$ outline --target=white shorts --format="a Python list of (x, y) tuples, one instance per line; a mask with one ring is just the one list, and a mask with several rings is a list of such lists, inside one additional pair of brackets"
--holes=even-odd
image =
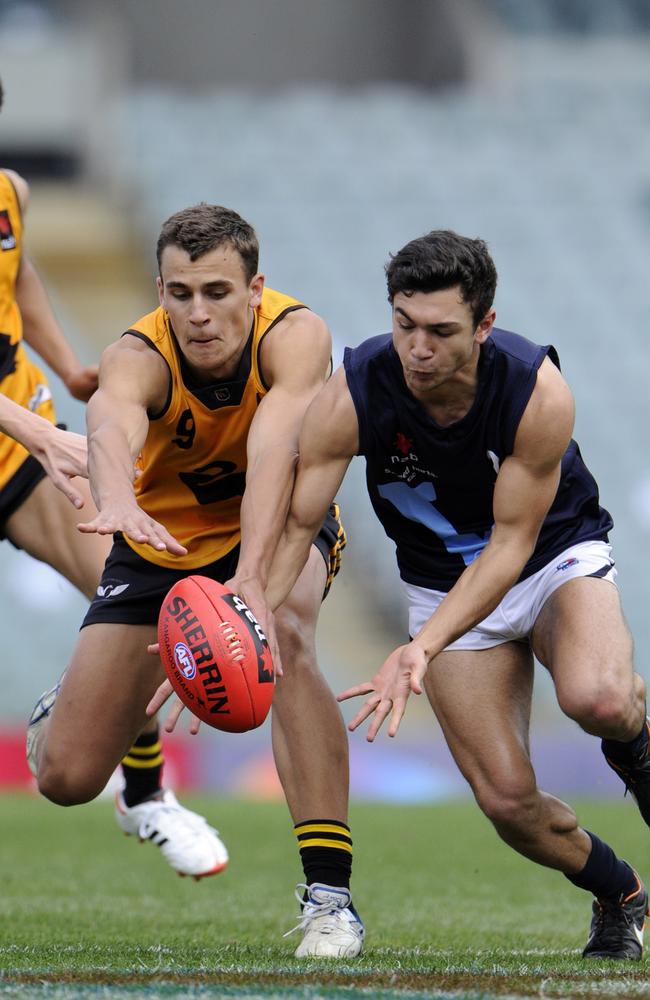
[[(569, 579), (596, 575), (614, 584), (617, 574), (611, 555), (611, 545), (603, 541), (586, 541), (567, 549), (539, 571), (512, 587), (492, 613), (464, 635), (445, 648), (449, 650), (477, 650), (489, 648), (506, 642), (527, 640), (544, 604), (554, 591)], [(409, 635), (415, 636), (438, 607), (446, 593), (404, 583), (409, 603)]]

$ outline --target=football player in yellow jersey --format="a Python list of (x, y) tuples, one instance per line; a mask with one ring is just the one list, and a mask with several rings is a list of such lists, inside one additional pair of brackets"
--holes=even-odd
[[(27, 182), (13, 170), (0, 170), (0, 535), (57, 570), (91, 600), (95, 594), (111, 542), (98, 534), (83, 538), (76, 529), (79, 514), (73, 509), (83, 507), (89, 517), (96, 511), (86, 480), (73, 477), (86, 475), (86, 438), (58, 428), (47, 378), (25, 351), (23, 339), (60, 377), (73, 397), (86, 402), (97, 387), (98, 366), (83, 366), (68, 343), (54, 315), (45, 290), (35, 268), (23, 250), (24, 219), (30, 194)], [(150, 721), (123, 763), (127, 797), (161, 792), (162, 758), (156, 720)], [(187, 871), (194, 875), (205, 863), (195, 843), (217, 844), (219, 854), (224, 848), (202, 818), (179, 807), (189, 846), (182, 860)], [(199, 838), (195, 834), (198, 825), (206, 830)], [(4, 93), (0, 83), (0, 108)]]
[[(99, 515), (79, 525), (83, 533), (116, 534), (98, 593), (86, 616), (72, 660), (48, 719), (43, 712), (30, 742), (41, 792), (56, 803), (70, 805), (94, 799), (147, 719), (146, 708), (165, 676), (160, 662), (146, 651), (156, 640), (156, 623), (162, 600), (175, 581), (196, 571), (228, 584), (255, 608), (285, 521), (294, 478), (299, 431), (305, 411), (331, 371), (331, 338), (325, 323), (299, 301), (265, 288), (254, 229), (232, 210), (203, 203), (175, 214), (164, 224), (157, 244), (159, 308), (141, 320), (102, 354), (99, 389), (88, 405), (90, 483)], [(322, 598), (337, 567), (345, 537), (335, 510), (330, 512), (298, 581), (274, 618), (283, 671), (274, 696), (272, 729), (275, 760), (293, 820), (306, 879), (300, 886), (302, 939), (297, 956), (352, 957), (362, 951), (363, 925), (352, 903), (350, 889), (352, 842), (348, 824), (348, 743), (340, 710), (315, 661), (315, 627)], [(166, 833), (152, 826), (153, 839)], [(134, 486), (135, 465), (142, 471)]]

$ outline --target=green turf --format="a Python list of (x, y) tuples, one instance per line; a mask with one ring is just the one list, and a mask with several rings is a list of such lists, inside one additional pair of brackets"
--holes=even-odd
[[(354, 805), (351, 818), (355, 844), (354, 897), (367, 925), (367, 946), (361, 959), (342, 962), (298, 961), (291, 956), (299, 936), (282, 937), (298, 920), (292, 888), (301, 875), (289, 819), (283, 805), (195, 799), (189, 802), (219, 827), (232, 855), (227, 872), (199, 883), (174, 876), (153, 846), (121, 836), (114, 822), (109, 801), (65, 811), (33, 796), (0, 795), (0, 997), (129, 997), (145, 985), (147, 997), (353, 997), (440, 996), (547, 996), (650, 997), (650, 963), (587, 964), (579, 957), (589, 925), (590, 899), (559, 875), (525, 862), (502, 844), (471, 802), (422, 807)], [(618, 852), (650, 877), (649, 836), (630, 802), (615, 804), (583, 803), (580, 820), (614, 845)]]

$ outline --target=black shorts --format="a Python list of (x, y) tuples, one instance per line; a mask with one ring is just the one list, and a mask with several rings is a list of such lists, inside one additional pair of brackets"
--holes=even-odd
[[(0, 541), (7, 539), (6, 528), (6, 523), (13, 513), (26, 501), (40, 481), (47, 475), (42, 465), (30, 453), (4, 487), (0, 491)], [(67, 429), (66, 424), (56, 424), (61, 429)], [(16, 548), (20, 547), (11, 542)]]
[[(114, 543), (108, 558), (95, 596), (82, 623), (81, 628), (94, 623), (157, 624), (160, 608), (167, 593), (175, 583), (186, 577), (198, 574), (222, 583), (234, 576), (239, 556), (239, 544), (224, 557), (202, 567), (178, 570), (163, 567), (144, 559), (132, 549), (119, 531), (114, 537)], [(325, 560), (328, 574), (323, 598), (327, 595), (332, 582), (340, 567), (342, 550), (345, 546), (346, 539), (337, 504), (333, 504), (314, 543)]]

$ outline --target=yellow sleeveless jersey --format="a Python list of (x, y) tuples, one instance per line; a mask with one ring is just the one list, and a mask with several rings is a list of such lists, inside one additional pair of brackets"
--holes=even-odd
[[(55, 414), (47, 381), (43, 373), (28, 357), (22, 344), (22, 322), (15, 295), (16, 283), (21, 257), (23, 225), (20, 207), (15, 189), (7, 175), (0, 171), (0, 392), (19, 404), (54, 422)], [(0, 490), (6, 485), (26, 459), (29, 453), (22, 446), (6, 435), (0, 433)]]
[(289, 312), (306, 307), (295, 299), (265, 287), (260, 305), (256, 310), (252, 333), (234, 380), (189, 388), (184, 379), (180, 352), (166, 313), (161, 307), (141, 319), (126, 333), (138, 336), (161, 354), (170, 371), (170, 391), (163, 414), (150, 416), (148, 436), (137, 464), (143, 473), (134, 487), (141, 508), (167, 528), (188, 550), (187, 556), (175, 556), (125, 538), (131, 548), (147, 561), (173, 569), (196, 569), (225, 556), (240, 541), (240, 507), (246, 478), (246, 444), (250, 426), (260, 401), (268, 390), (259, 368), (259, 348), (265, 334)]

